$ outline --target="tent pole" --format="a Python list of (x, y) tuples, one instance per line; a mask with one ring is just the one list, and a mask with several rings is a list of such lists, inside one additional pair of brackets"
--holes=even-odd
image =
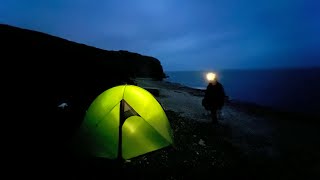
[(123, 161), (122, 154), (122, 127), (124, 123), (124, 104), (123, 100), (121, 100), (120, 107), (120, 112), (119, 127), (119, 134), (118, 149), (118, 159), (120, 162)]

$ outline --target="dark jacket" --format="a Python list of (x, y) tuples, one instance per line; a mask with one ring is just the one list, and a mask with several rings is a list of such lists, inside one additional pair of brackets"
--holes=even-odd
[(205, 91), (205, 96), (202, 102), (202, 104), (205, 108), (205, 109), (209, 110), (216, 109), (220, 109), (223, 107), (225, 98), (225, 92), (223, 87), (221, 83), (217, 82), (216, 83), (214, 86), (212, 83), (209, 83), (206, 90)]

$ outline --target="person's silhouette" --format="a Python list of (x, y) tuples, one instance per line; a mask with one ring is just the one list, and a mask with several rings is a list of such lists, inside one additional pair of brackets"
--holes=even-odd
[(225, 92), (223, 87), (221, 83), (217, 81), (216, 77), (214, 80), (210, 81), (205, 91), (205, 95), (202, 101), (202, 104), (207, 111), (208, 109), (211, 113), (212, 121), (214, 124), (218, 123), (218, 118), (217, 116), (218, 110), (221, 110), (224, 104), (225, 96)]

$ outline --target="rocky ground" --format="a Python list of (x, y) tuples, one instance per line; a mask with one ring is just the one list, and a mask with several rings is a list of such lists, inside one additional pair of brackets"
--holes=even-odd
[(201, 105), (203, 91), (164, 81), (155, 81), (148, 79), (136, 79), (137, 86), (159, 90), (159, 94), (156, 98), (164, 108), (171, 125), (174, 137), (174, 145), (122, 162), (109, 162), (99, 159), (85, 164), (83, 171), (90, 169), (89, 178), (100, 177), (109, 177), (137, 179), (211, 179), (215, 178), (224, 179), (233, 179), (237, 178), (248, 179), (320, 179), (320, 135), (318, 117), (276, 111), (272, 109), (230, 100), (226, 104), (221, 113), (218, 126), (211, 124), (208, 114)]

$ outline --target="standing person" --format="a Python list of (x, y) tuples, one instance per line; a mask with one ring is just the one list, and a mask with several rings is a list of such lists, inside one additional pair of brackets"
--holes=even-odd
[(215, 124), (219, 123), (218, 122), (218, 119), (217, 114), (219, 110), (221, 110), (224, 104), (225, 96), (225, 92), (222, 84), (217, 80), (216, 75), (212, 73), (208, 73), (207, 76), (208, 81), (209, 79), (209, 83), (205, 91), (205, 95), (202, 101), (202, 104), (207, 111), (208, 109), (211, 113), (212, 122)]

